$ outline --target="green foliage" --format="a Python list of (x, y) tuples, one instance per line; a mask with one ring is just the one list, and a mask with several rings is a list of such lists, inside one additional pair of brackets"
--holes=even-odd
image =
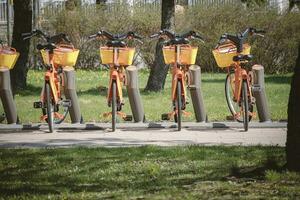
[[(267, 31), (265, 38), (253, 37), (250, 40), (254, 57), (253, 63), (258, 63), (263, 65), (267, 73), (286, 73), (292, 71), (296, 59), (297, 51), (297, 44), (300, 40), (300, 12), (289, 13), (281, 15), (272, 10), (254, 7), (247, 8), (241, 5), (228, 5), (208, 7), (195, 6), (186, 9), (184, 13), (177, 13), (176, 18), (176, 30), (182, 32), (193, 29), (201, 33), (207, 39), (205, 44), (198, 44), (199, 48), (197, 64), (201, 66), (203, 70), (211, 72), (220, 71), (217, 67), (211, 51), (215, 46), (221, 34), (226, 32), (231, 33), (235, 33), (241, 31), (247, 27), (256, 27)], [(72, 40), (77, 48), (81, 50), (77, 66), (81, 68), (92, 68), (99, 67), (99, 51), (98, 53), (99, 42), (88, 41), (87, 36), (96, 32), (101, 28), (108, 30), (114, 33), (125, 32), (129, 30), (136, 31), (145, 37), (144, 41), (144, 45), (138, 47), (142, 54), (148, 66), (151, 67), (154, 60), (155, 47), (156, 41), (147, 39), (149, 35), (160, 29), (160, 8), (149, 5), (142, 7), (135, 6), (131, 12), (127, 4), (120, 4), (112, 7), (108, 7), (89, 5), (84, 5), (72, 11), (62, 11), (54, 15), (46, 16), (49, 21), (43, 24), (43, 28), (51, 30), (53, 32), (64, 32), (70, 35)]]

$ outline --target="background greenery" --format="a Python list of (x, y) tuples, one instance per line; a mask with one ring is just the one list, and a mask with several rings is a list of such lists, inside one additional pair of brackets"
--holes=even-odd
[[(254, 57), (254, 63), (259, 63), (263, 65), (267, 73), (284, 73), (291, 72), (295, 63), (297, 52), (297, 46), (300, 40), (300, 12), (294, 12), (283, 14), (278, 14), (277, 10), (267, 9), (264, 7), (246, 7), (241, 4), (230, 5), (208, 6), (196, 6), (185, 8), (184, 13), (176, 13), (176, 31), (183, 32), (193, 29), (202, 34), (206, 40), (205, 44), (199, 43), (194, 43), (200, 47), (196, 64), (200, 65), (203, 71), (212, 72), (219, 71), (212, 55), (211, 51), (215, 46), (220, 36), (225, 32), (234, 33), (241, 31), (247, 27), (256, 27), (267, 31), (265, 38), (253, 37), (250, 40)], [(133, 30), (144, 36), (144, 45), (139, 47), (142, 56), (145, 60), (148, 67), (153, 65), (154, 54), (156, 41), (147, 39), (149, 35), (156, 32), (160, 29), (160, 9), (146, 5), (142, 7), (134, 7), (132, 12), (127, 9), (127, 7), (121, 4), (108, 11), (102, 7), (97, 7), (84, 5), (72, 11), (63, 11), (45, 16), (45, 21), (40, 22), (41, 27), (52, 32), (64, 32), (71, 36), (72, 41), (81, 51), (77, 67), (91, 69), (100, 67), (98, 52), (99, 43), (95, 42), (91, 42), (87, 40), (88, 35), (96, 33), (100, 28), (105, 29), (114, 33), (125, 32), (129, 30)]]

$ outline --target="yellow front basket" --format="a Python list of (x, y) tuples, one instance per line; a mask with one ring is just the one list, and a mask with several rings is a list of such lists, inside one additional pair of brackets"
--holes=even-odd
[[(57, 47), (59, 48), (54, 49), (54, 54), (53, 61), (55, 65), (58, 65), (63, 67), (68, 66), (75, 66), (79, 54), (79, 50), (74, 48), (72, 45), (61, 45)], [(47, 50), (41, 50), (41, 56), (42, 54), (43, 61), (45, 64), (49, 64), (49, 54)]]
[(12, 69), (14, 67), (19, 56), (19, 54), (14, 48), (8, 47), (3, 47), (1, 48), (0, 49), (0, 67), (5, 67), (9, 69)]
[(100, 53), (101, 63), (104, 64), (116, 64), (123, 65), (128, 66), (126, 65), (131, 65), (133, 61), (135, 50), (135, 48), (123, 47), (117, 48), (117, 54), (116, 60), (114, 63), (114, 48), (116, 48), (117, 47), (100, 47)]
[[(237, 49), (235, 45), (231, 44), (225, 44), (223, 45), (222, 45), (212, 51), (215, 59), (217, 63), (218, 67), (223, 68), (231, 66), (233, 63), (234, 65), (233, 57), (237, 55)], [(248, 44), (244, 44), (243, 47), (243, 51), (240, 53), (244, 55), (248, 55), (250, 54), (251, 46)]]
[[(188, 46), (181, 46), (180, 49), (180, 53), (179, 57), (180, 57), (178, 62), (182, 64), (189, 65), (195, 64), (196, 59), (197, 55), (198, 47), (195, 47), (187, 45)], [(175, 46), (164, 46), (163, 49), (163, 53), (165, 64), (172, 64), (176, 62), (176, 59)]]

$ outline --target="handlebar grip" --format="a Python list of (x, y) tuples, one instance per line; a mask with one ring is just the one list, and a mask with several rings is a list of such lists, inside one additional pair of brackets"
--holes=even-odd
[(203, 37), (198, 34), (194, 35), (195, 38), (200, 40), (204, 42), (205, 41)]
[(156, 33), (152, 35), (151, 34), (150, 38), (155, 38), (159, 36), (161, 34), (157, 33)]
[(24, 37), (31, 36), (33, 34), (31, 33), (22, 33), (21, 36)]
[(23, 37), (23, 40), (26, 40), (31, 38), (31, 36), (26, 36), (28, 37)]
[(88, 37), (88, 39), (92, 39), (97, 37), (98, 36), (98, 32), (97, 34), (91, 35)]
[(255, 33), (261, 34), (265, 34), (267, 32), (264, 30), (260, 29), (256, 29)]
[(136, 33), (134, 37), (139, 40), (142, 40), (143, 38), (143, 37), (137, 34)]

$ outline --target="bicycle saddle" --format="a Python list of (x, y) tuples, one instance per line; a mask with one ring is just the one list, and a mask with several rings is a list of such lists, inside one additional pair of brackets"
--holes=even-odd
[(238, 61), (251, 61), (253, 59), (253, 55), (250, 54), (246, 55), (239, 54), (239, 55), (233, 57), (233, 61), (237, 62)]

